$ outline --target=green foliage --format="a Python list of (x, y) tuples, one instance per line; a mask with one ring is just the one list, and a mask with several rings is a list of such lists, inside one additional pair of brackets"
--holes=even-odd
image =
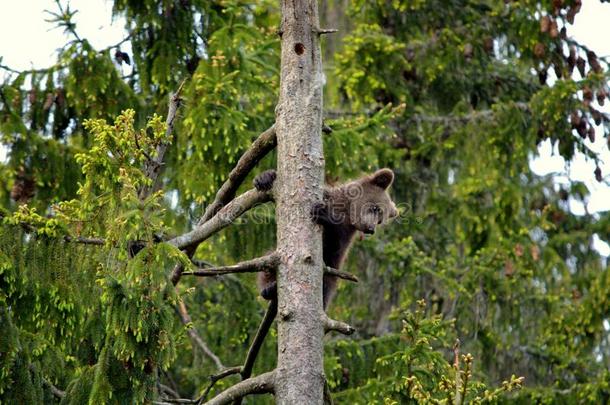
[[(511, 377), (509, 381), (503, 382), (501, 387), (493, 390), (487, 389), (483, 383), (472, 380), (472, 354), (459, 355), (459, 341), (454, 347), (454, 364), (447, 361), (441, 349), (449, 347), (448, 330), (454, 329), (450, 322), (443, 322), (439, 315), (426, 317), (426, 306), (423, 300), (418, 302), (414, 312), (408, 311), (402, 314), (402, 329), (401, 334), (393, 337), (388, 336), (381, 344), (374, 339), (359, 345), (339, 343), (333, 346), (333, 352), (338, 353), (341, 360), (331, 366), (335, 371), (330, 382), (331, 387), (343, 386), (341, 391), (335, 398), (338, 403), (396, 404), (417, 403), (446, 404), (485, 403), (497, 401), (503, 393), (520, 388), (523, 378)], [(356, 364), (362, 360), (364, 368), (373, 363), (375, 367), (362, 373), (368, 377), (364, 380), (350, 374), (349, 370), (361, 370)]]

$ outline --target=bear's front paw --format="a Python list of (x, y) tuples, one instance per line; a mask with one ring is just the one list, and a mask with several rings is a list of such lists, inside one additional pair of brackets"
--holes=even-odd
[(277, 175), (275, 170), (271, 169), (264, 172), (257, 176), (254, 180), (254, 187), (259, 191), (269, 191), (272, 187)]

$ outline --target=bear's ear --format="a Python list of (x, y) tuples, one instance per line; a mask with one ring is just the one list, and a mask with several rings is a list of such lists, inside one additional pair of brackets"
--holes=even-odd
[(392, 183), (394, 179), (394, 174), (392, 170), (385, 168), (377, 171), (373, 174), (371, 179), (371, 183), (383, 189), (387, 189)]

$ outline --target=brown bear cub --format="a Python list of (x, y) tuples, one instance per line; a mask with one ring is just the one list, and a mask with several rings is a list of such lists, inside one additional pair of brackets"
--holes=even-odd
[[(389, 169), (380, 169), (374, 173), (335, 187), (326, 186), (323, 193), (323, 201), (312, 209), (312, 218), (319, 224), (323, 226), (323, 259), (326, 266), (337, 269), (341, 268), (355, 236), (358, 231), (367, 234), (373, 234), (377, 225), (383, 224), (399, 214), (387, 191), (394, 179), (394, 173)], [(262, 296), (266, 299), (273, 299), (276, 295), (276, 288), (275, 275), (265, 272), (260, 272), (258, 278), (258, 283)], [(325, 309), (333, 297), (337, 287), (337, 276), (325, 275), (323, 282), (323, 301)], [(267, 191), (271, 189), (276, 177), (275, 170), (269, 170), (259, 175), (254, 181), (255, 187), (260, 191)]]

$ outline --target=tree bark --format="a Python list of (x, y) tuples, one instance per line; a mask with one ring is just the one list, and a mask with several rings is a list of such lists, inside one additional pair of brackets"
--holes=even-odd
[(276, 128), (278, 147), (278, 175), (275, 192), (279, 264), (278, 275), (278, 360), (275, 388), (277, 404), (322, 404), (324, 384), (323, 363), (323, 340), (324, 330), (322, 300), (322, 277), (323, 271), (321, 230), (311, 219), (311, 209), (314, 203), (321, 201), (324, 169), (324, 161), (321, 136), (322, 118), (322, 91), (323, 81), (319, 35), (317, 0), (281, 0), (282, 18), (280, 33), (282, 37), (280, 94), (276, 114)]

